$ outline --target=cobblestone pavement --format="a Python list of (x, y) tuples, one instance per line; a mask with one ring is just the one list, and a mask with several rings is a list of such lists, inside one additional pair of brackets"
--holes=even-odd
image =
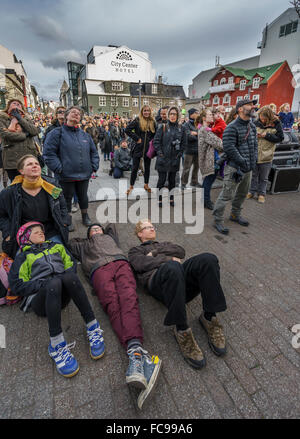
[[(224, 237), (213, 230), (211, 213), (205, 210), (205, 231), (200, 235), (184, 235), (184, 224), (162, 224), (158, 226), (158, 239), (175, 241), (186, 248), (187, 257), (206, 251), (217, 254), (221, 268), (221, 280), (227, 300), (228, 310), (219, 315), (227, 337), (228, 353), (224, 358), (218, 358), (211, 352), (204, 332), (198, 323), (198, 317), (201, 311), (201, 297), (187, 306), (190, 325), (207, 359), (207, 367), (201, 371), (193, 370), (181, 357), (171, 328), (162, 326), (166, 308), (139, 290), (140, 306), (145, 338), (145, 347), (150, 353), (159, 355), (164, 363), (155, 395), (142, 412), (136, 405), (137, 393), (125, 384), (127, 356), (111, 329), (108, 319), (83, 276), (79, 265), (79, 273), (104, 332), (107, 349), (105, 356), (97, 362), (90, 360), (83, 321), (74, 305), (70, 304), (62, 313), (62, 324), (67, 342), (77, 341), (74, 353), (80, 365), (79, 374), (70, 380), (58, 375), (47, 353), (49, 339), (46, 319), (39, 318), (32, 313), (23, 314), (17, 305), (0, 309), (0, 323), (6, 327), (6, 349), (0, 349), (0, 418), (102, 418), (106, 419), (157, 418), (298, 418), (300, 411), (300, 353), (292, 347), (292, 327), (300, 322), (300, 203), (300, 193), (269, 196), (265, 205), (260, 205), (254, 200), (246, 201), (243, 215), (252, 223), (248, 229), (228, 221), (231, 235)], [(138, 242), (133, 234), (134, 225), (120, 224), (118, 228), (122, 247), (126, 251)], [(73, 220), (77, 230), (70, 236), (84, 236), (86, 232), (80, 221), (80, 213), (76, 213)], [(90, 203), (90, 217), (94, 218), (98, 203)], [(213, 190), (214, 200), (220, 190)]]

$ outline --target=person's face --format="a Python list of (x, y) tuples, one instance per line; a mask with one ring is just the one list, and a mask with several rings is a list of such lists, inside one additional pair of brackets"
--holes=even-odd
[(151, 240), (155, 240), (156, 236), (156, 231), (154, 226), (149, 222), (144, 222), (141, 226), (141, 230), (138, 234), (138, 236), (142, 242), (150, 241)]
[(209, 110), (207, 110), (205, 119), (204, 119), (208, 125), (209, 124), (210, 124), (214, 122), (214, 117), (211, 111)]
[(198, 111), (194, 113), (190, 116), (191, 119), (194, 120), (198, 117), (200, 113)]
[(33, 158), (30, 157), (25, 160), (23, 167), (23, 169), (20, 169), (19, 172), (26, 178), (37, 178), (41, 176), (41, 168), (37, 159)]
[(9, 113), (15, 109), (17, 109), (21, 111), (22, 112), (23, 112), (22, 105), (17, 101), (13, 101), (13, 103), (12, 101), (8, 110), (8, 114)]
[(81, 119), (81, 113), (78, 109), (74, 108), (72, 108), (67, 117), (67, 124), (79, 124)]
[(122, 148), (126, 149), (128, 147), (127, 142), (122, 142), (121, 145)]
[(44, 242), (45, 242), (45, 235), (41, 227), (39, 226), (35, 226), (31, 228), (30, 241), (34, 244), (40, 244)]
[(143, 114), (142, 112), (144, 118), (149, 118), (151, 113), (151, 111), (149, 107), (145, 107), (143, 110)]
[(259, 116), (261, 123), (262, 121), (263, 126), (264, 125), (267, 123), (267, 119), (262, 115)]
[(250, 119), (251, 116), (254, 109), (255, 108), (253, 104), (247, 104), (239, 108), (239, 114), (248, 119)]
[(101, 227), (96, 225), (94, 226), (90, 229), (90, 233), (89, 236), (91, 237), (97, 234), (101, 234), (102, 236), (103, 232), (103, 231)]
[(214, 121), (218, 121), (221, 117), (221, 112), (216, 112), (218, 113), (214, 113), (213, 117)]
[(172, 109), (169, 114), (169, 120), (172, 124), (173, 123), (177, 122), (178, 116), (178, 115), (175, 109)]
[(161, 119), (164, 121), (168, 120), (167, 119), (167, 114), (168, 110), (166, 109), (164, 109), (160, 111)]
[(285, 104), (284, 111), (286, 112), (290, 112), (290, 106), (288, 103), (286, 106)]
[(65, 109), (62, 109), (62, 108), (58, 110), (57, 113), (57, 118), (59, 122), (63, 122), (64, 121)]

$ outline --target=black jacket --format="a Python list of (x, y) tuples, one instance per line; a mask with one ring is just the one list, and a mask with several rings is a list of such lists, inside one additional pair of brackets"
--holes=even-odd
[[(10, 185), (9, 187), (0, 193), (0, 229), (2, 233), (3, 242), (2, 243), (2, 250), (12, 258), (14, 258), (18, 248), (16, 237), (18, 231), (21, 226), (22, 214), (22, 204), (21, 184)], [(51, 195), (47, 193), (49, 204), (53, 219), (54, 225), (59, 235), (61, 235), (64, 245), (66, 245), (68, 241), (68, 226), (70, 223), (70, 218), (68, 214), (65, 199), (62, 192), (56, 200)], [(49, 177), (43, 176), (42, 178), (47, 181), (56, 186), (58, 186), (57, 182)], [(5, 242), (5, 239), (10, 235), (10, 240)], [(34, 211), (32, 220), (38, 220), (34, 216)]]
[[(276, 120), (274, 123), (274, 128), (276, 129), (276, 133), (275, 134), (267, 133), (265, 137), (265, 141), (266, 140), (273, 143), (281, 143), (284, 139), (284, 135), (281, 121), (280, 120)], [(256, 127), (258, 128), (265, 129), (269, 127), (264, 125), (263, 125), (261, 121), (259, 120), (258, 120), (254, 122)]]
[[(138, 117), (131, 122), (130, 122), (126, 129), (125, 128), (125, 132), (134, 142), (131, 152), (133, 157), (143, 157), (143, 149), (145, 157), (147, 153), (149, 148), (149, 142), (154, 138), (155, 134), (150, 131), (145, 132), (141, 130), (139, 121)], [(142, 142), (138, 144), (137, 143), (140, 138)]]
[(59, 128), (61, 126), (58, 120), (56, 118), (56, 121), (50, 125), (49, 125), (44, 134), (42, 141), (42, 143), (44, 143), (47, 135), (53, 130), (56, 128)]
[(191, 135), (192, 130), (193, 131), (198, 133), (198, 129), (195, 127), (194, 120), (190, 120), (183, 125), (186, 131), (187, 140), (185, 149), (184, 153), (188, 155), (198, 155), (198, 136)]
[(227, 126), (223, 135), (223, 149), (227, 156), (227, 162), (229, 166), (240, 170), (245, 173), (249, 172), (255, 169), (257, 160), (258, 150), (257, 134), (255, 125), (249, 121), (245, 121), (239, 117)]
[(122, 170), (127, 171), (130, 169), (131, 159), (130, 151), (129, 148), (124, 148), (120, 147), (119, 149), (114, 152), (114, 160), (115, 166)]
[(155, 169), (159, 172), (177, 172), (180, 167), (180, 159), (182, 156), (184, 149), (186, 145), (186, 134), (185, 129), (181, 125), (169, 123), (159, 125), (154, 138), (154, 146), (157, 153), (157, 156)]

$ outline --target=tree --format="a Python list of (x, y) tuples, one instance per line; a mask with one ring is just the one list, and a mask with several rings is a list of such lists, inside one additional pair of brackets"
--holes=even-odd
[(294, 1), (290, 1), (290, 3), (295, 9), (300, 19), (300, 0), (292, 0)]

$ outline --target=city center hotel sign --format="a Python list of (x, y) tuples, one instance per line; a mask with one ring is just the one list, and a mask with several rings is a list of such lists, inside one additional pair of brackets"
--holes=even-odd
[(115, 68), (115, 72), (126, 73), (132, 74), (135, 73), (135, 69), (138, 69), (138, 64), (135, 64), (129, 61), (132, 61), (132, 57), (129, 52), (126, 51), (122, 51), (117, 54), (116, 59), (111, 61), (111, 66)]

